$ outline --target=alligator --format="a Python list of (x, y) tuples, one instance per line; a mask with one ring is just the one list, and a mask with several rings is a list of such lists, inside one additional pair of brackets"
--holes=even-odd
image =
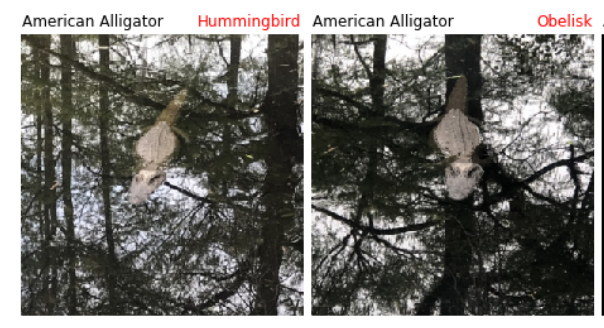
[(471, 193), (483, 174), (483, 168), (478, 164), (472, 162), (472, 156), (475, 149), (480, 143), (480, 132), (478, 126), (472, 122), (474, 119), (467, 116), (467, 91), (468, 87), (466, 78), (462, 75), (458, 79), (448, 99), (445, 109), (445, 114), (441, 117), (440, 121), (433, 131), (433, 138), (435, 143), (440, 150), (447, 158), (446, 162), (450, 163), (445, 170), (445, 182), (450, 198), (457, 200), (462, 200), (468, 197)]
[(176, 149), (177, 143), (177, 138), (174, 133), (175, 129), (174, 124), (187, 93), (186, 89), (183, 89), (169, 104), (161, 113), (155, 122), (137, 142), (135, 148), (135, 152), (140, 160), (138, 172), (134, 176), (130, 187), (128, 199), (131, 203), (136, 205), (145, 201), (149, 195), (157, 189), (166, 179), (166, 173), (161, 169)]

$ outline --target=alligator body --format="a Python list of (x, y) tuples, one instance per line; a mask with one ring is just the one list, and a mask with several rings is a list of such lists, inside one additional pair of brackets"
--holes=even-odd
[(186, 96), (186, 89), (180, 92), (161, 113), (154, 124), (136, 143), (135, 151), (141, 162), (139, 170), (133, 178), (130, 188), (128, 199), (133, 204), (139, 204), (145, 201), (151, 193), (157, 189), (166, 179), (166, 173), (161, 169), (176, 149), (177, 139), (173, 131), (173, 126)]
[(478, 126), (471, 122), (467, 115), (467, 81), (465, 77), (461, 76), (456, 83), (454, 88), (449, 97), (446, 107), (446, 112), (433, 132), (434, 141), (442, 153), (447, 157), (449, 164), (445, 170), (445, 181), (449, 195), (452, 199), (459, 200), (464, 199), (470, 195), (474, 187), (482, 177), (483, 171), (482, 167), (478, 164), (472, 162), (472, 157), (474, 150), (480, 143), (480, 132)]

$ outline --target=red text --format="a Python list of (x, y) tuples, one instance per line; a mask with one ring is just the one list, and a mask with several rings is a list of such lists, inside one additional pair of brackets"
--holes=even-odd
[(273, 14), (269, 17), (252, 17), (249, 13), (247, 17), (212, 17), (199, 15), (199, 27), (205, 26), (206, 27), (261, 27), (265, 31), (272, 27), (299, 27), (300, 21), (299, 14), (294, 17), (284, 17), (282, 13), (280, 17)]
[(540, 15), (538, 18), (538, 22), (539, 26), (544, 27), (588, 27), (592, 27), (590, 22), (592, 18), (587, 16), (587, 13), (582, 17), (574, 17), (574, 14), (569, 14), (565, 17), (555, 18), (550, 14), (546, 15)]

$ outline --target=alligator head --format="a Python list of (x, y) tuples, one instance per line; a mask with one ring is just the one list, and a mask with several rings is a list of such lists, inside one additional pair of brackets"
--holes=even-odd
[(469, 196), (475, 186), (481, 178), (484, 172), (481, 166), (475, 163), (471, 163), (466, 161), (455, 161), (448, 166), (445, 170), (445, 183), (448, 189), (449, 197), (455, 200), (462, 200)]
[(135, 205), (139, 204), (145, 201), (149, 195), (157, 189), (166, 179), (166, 173), (158, 169), (148, 169), (141, 169), (133, 178), (132, 183), (130, 187), (129, 194), (128, 198), (131, 203)]

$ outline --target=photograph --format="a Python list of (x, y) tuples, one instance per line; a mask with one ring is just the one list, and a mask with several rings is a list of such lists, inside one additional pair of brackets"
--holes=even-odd
[(311, 132), (312, 136), (311, 189), (312, 273), (311, 315), (435, 316), (444, 315), (489, 316), (594, 315), (594, 186), (595, 182), (594, 95), (594, 35), (550, 35), (526, 34), (504, 35), (433, 35), (313, 34), (311, 41)]
[(21, 315), (274, 315), (297, 316), (304, 315), (303, 144), (303, 38), (296, 34), (265, 35), (215, 34), (206, 35), (116, 34), (82, 35), (59, 34), (21, 34), (21, 226)]

